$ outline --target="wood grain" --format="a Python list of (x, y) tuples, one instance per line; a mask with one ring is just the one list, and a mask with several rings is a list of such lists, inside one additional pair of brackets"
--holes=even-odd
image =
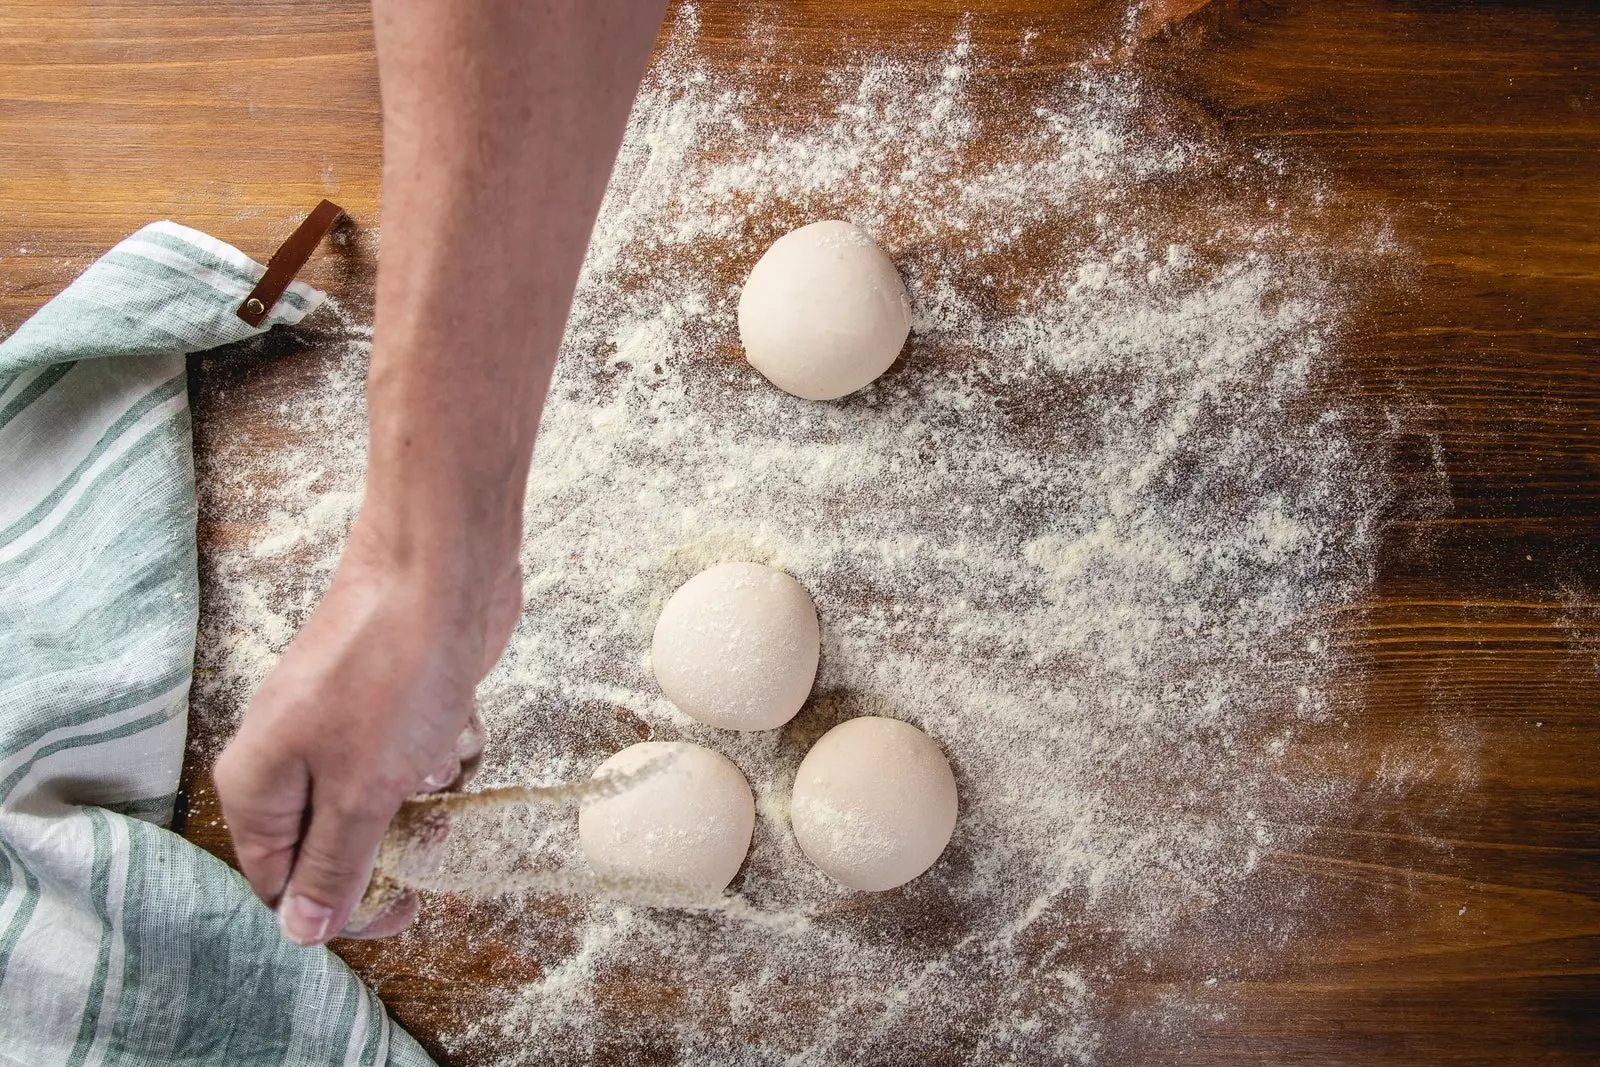
[[(1020, 86), (1085, 61), (1132, 64), (1228, 139), (1282, 153), (1323, 176), (1352, 215), (1389, 217), (1411, 273), (1385, 281), (1352, 339), (1349, 375), (1325, 389), (1405, 413), (1407, 430), (1391, 459), (1405, 484), (1423, 488), (1385, 527), (1379, 577), (1370, 597), (1340, 620), (1359, 655), (1345, 683), (1358, 710), (1306, 739), (1296, 772), (1356, 782), (1361, 801), (1327, 817), (1312, 852), (1272, 855), (1262, 884), (1307, 887), (1296, 939), (1272, 952), (1231, 939), (1228, 925), (1199, 918), (1181, 946), (1119, 984), (1107, 1012), (1104, 1063), (1594, 1064), (1600, 1057), (1600, 357), (1600, 14), (1578, 3), (1169, 3), (1147, 6), (1130, 40), (1119, 4), (995, 0), (969, 21), (958, 3), (881, 0), (848, 4), (706, 2), (702, 37), (715, 64), (750, 61), (747, 29), (758, 22), (820, 68), (865, 49), (940, 49), (964, 23), (980, 41), (1039, 31), (1031, 58), (1002, 73)], [(358, 3), (88, 2), (0, 3), (0, 324), (12, 328), (114, 241), (156, 216), (194, 224), (264, 259), (317, 199), (332, 196), (368, 227), (376, 224), (380, 141), (368, 12)], [(447, 946), (339, 945), (431, 1050), (505, 989), (540, 973), (539, 950), (504, 944), (469, 905), (445, 899), (429, 906), (473, 935)], [(312, 388), (318, 335), (310, 330), (270, 341), (256, 365), (197, 370), (194, 395), (201, 434), (257, 434), (260, 449), (274, 448), (269, 411)], [(211, 717), (195, 707), (187, 834), (206, 848), (229, 854), (204, 771)], [(370, 302), (374, 251), (360, 244), (316, 259), (305, 277), (358, 308)], [(669, 1012), (677, 990), (641, 974), (603, 991), (636, 1012)], [(1157, 1009), (1214, 973), (1227, 973), (1178, 1029)], [(611, 1049), (602, 1062), (667, 1062), (665, 1051)], [(201, 549), (251, 535), (249, 528), (203, 527)]]

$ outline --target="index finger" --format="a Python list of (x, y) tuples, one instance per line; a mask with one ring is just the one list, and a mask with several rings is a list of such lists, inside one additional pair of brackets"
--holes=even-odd
[(213, 779), (224, 818), (234, 843), (239, 868), (257, 895), (269, 906), (276, 905), (289, 878), (304, 826), (310, 779), (308, 770), (301, 761), (265, 762), (255, 756), (246, 742), (242, 745), (237, 737), (224, 751), (213, 768)]

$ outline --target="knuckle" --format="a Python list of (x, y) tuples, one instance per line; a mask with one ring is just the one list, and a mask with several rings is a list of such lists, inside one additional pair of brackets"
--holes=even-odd
[(265, 746), (247, 733), (241, 733), (230, 742), (212, 766), (212, 778), (221, 799), (246, 803), (263, 797), (281, 795), (295, 778), (294, 768), (298, 760), (291, 751)]
[(226, 797), (233, 795), (240, 788), (243, 778), (243, 771), (238, 743), (231, 743), (224, 750), (215, 762), (212, 769), (212, 778), (219, 796)]
[(327, 806), (327, 813), (342, 823), (360, 825), (388, 821), (398, 808), (398, 801), (391, 802), (384, 796), (362, 791), (345, 791), (330, 800)]

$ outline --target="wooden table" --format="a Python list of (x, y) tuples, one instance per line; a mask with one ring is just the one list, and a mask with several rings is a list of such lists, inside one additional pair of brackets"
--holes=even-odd
[[(1329, 767), (1358, 779), (1363, 800), (1320, 826), (1315, 853), (1273, 855), (1264, 876), (1293, 871), (1318, 886), (1318, 922), (1280, 954), (1253, 960), (1235, 983), (1237, 1009), (1178, 1035), (1139, 1034), (1139, 1011), (1163, 996), (1163, 974), (1120, 990), (1103, 1063), (1597, 1063), (1600, 1050), (1600, 367), (1600, 13), (1574, 1), (1444, 5), (1422, 2), (1234, 3), (1170, 0), (1148, 6), (1135, 45), (1119, 54), (1191, 101), (1233, 138), (1315, 161), (1347, 205), (1386, 212), (1415, 265), (1358, 329), (1349, 395), (1405, 403), (1414, 418), (1395, 462), (1418, 485), (1443, 472), (1451, 501), (1444, 513), (1386, 525), (1378, 581), (1357, 619), (1367, 658), (1361, 719), (1329, 743)], [(12, 329), (102, 251), (150, 218), (174, 217), (265, 258), (318, 197), (333, 196), (364, 224), (376, 224), (380, 144), (375, 67), (365, 4), (334, 0), (292, 2), (15, 0), (0, 6), (0, 325)], [(718, 63), (740, 61), (739, 27), (758, 16), (825, 64), (844, 47), (943, 46), (962, 17), (959, 2), (706, 3), (705, 36)], [(402, 958), (386, 945), (340, 944), (339, 951), (377, 986), (397, 1017), (431, 1048), (515, 971), (504, 951), (441, 946), (435, 959)], [(220, 424), (272, 438), (266, 411), (310, 385), (303, 339), (285, 338), (242, 393), (240, 371), (214, 370), (194, 382), (200, 441)], [(1060, 70), (1123, 31), (1120, 5), (991, 0), (976, 33), (1038, 28), (1037, 71)], [(217, 742), (205, 707), (196, 707), (187, 784), (190, 838), (228, 857), (203, 763)], [(359, 252), (318, 257), (303, 276), (357, 308), (370, 299), (373, 262)], [(1398, 783), (1380, 755), (1409, 747), (1419, 759)], [(251, 531), (210, 523), (201, 529), (201, 551)], [(1471, 772), (1429, 753), (1471, 750)]]

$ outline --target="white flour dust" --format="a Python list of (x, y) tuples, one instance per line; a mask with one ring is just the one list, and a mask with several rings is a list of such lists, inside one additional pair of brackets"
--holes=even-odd
[[(585, 900), (483, 906), (474, 932), (425, 915), (417, 941), (495, 935), (537, 960), (540, 976), (446, 1041), (492, 1063), (1088, 1063), (1109, 1046), (1118, 984), (1249, 898), (1256, 865), (1339, 797), (1288, 772), (1298, 735), (1331, 712), (1326, 689), (1342, 656), (1328, 616), (1370, 583), (1383, 464), (1356, 447), (1358, 413), (1329, 405), (1355, 274), (1374, 244), (1357, 234), (1330, 239), (1314, 181), (1173, 119), (1168, 104), (1125, 72), (1085, 70), (1015, 97), (999, 56), (980, 62), (964, 39), (936, 57), (872, 58), (800, 86), (754, 68), (732, 79), (707, 67), (688, 10), (640, 96), (589, 256), (538, 443), (526, 510), (527, 605), (510, 650), (479, 691), (492, 737), (481, 785), (574, 779), (638, 736), (693, 740), (729, 755), (759, 798), (756, 842), (725, 913), (680, 914)], [(201, 645), (211, 697), (237, 706), (317, 600), (359, 495), (360, 385), (368, 334), (351, 326), (346, 353), (315, 403), (295, 415), (297, 449), (259, 503), (271, 513), (265, 537), (208, 562), (214, 592)], [(733, 311), (741, 278), (772, 239), (801, 222), (835, 216), (859, 223), (898, 261), (917, 312), (909, 350), (884, 380), (838, 403), (813, 404), (776, 392), (739, 359)], [(839, 891), (801, 856), (786, 823), (787, 793), (805, 748), (839, 719), (867, 712), (904, 718), (926, 730), (949, 756), (960, 782), (961, 822), (943, 861), (904, 889), (872, 898)], [(823, 623), (823, 662), (812, 704), (784, 731), (741, 735), (697, 726), (661, 698), (646, 661), (655, 614), (681, 580), (720, 560), (757, 560), (788, 570), (812, 592)], [(572, 830), (508, 818), (457, 835), (486, 866), (507, 862), (506, 834), (521, 832), (515, 863), (578, 866)], [(830, 100), (824, 113), (785, 114), (788, 92)]]

